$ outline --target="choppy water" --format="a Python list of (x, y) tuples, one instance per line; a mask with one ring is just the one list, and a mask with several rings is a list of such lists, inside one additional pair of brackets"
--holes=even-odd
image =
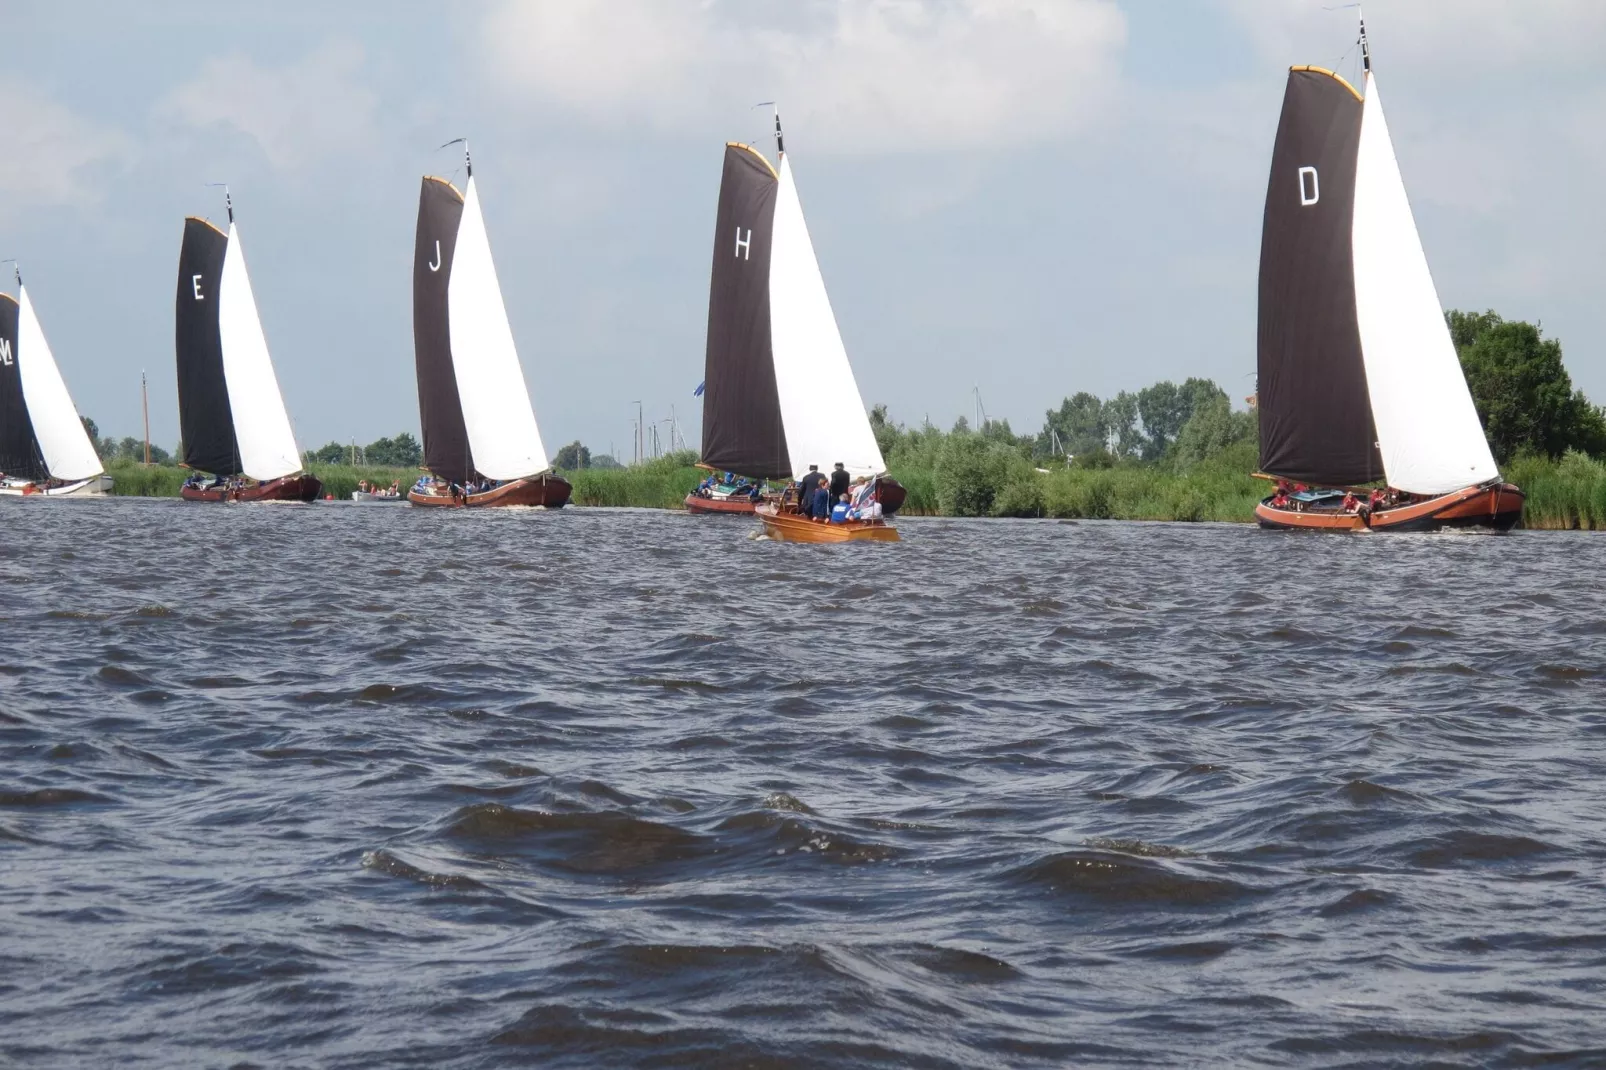
[(20, 1065), (997, 1067), (1120, 1064), (1606, 1064), (1606, 659), (1605, 540), (1576, 535), (1309, 537), (1225, 526), (908, 521), (902, 546), (801, 547), (750, 540), (751, 521), (615, 511), (438, 514), (387, 506), (187, 506), (177, 502), (0, 502), (0, 1062)]

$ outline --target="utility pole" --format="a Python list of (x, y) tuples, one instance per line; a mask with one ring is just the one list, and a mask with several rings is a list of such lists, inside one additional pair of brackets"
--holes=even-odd
[(151, 463), (151, 454), (148, 409), (148, 393), (146, 372), (142, 368), (141, 375), (142, 401), (142, 412), (144, 427), (144, 464), (148, 467)]
[(644, 412), (641, 401), (637, 399), (638, 412), (636, 422), (636, 459), (637, 463), (645, 461), (645, 449), (646, 443), (644, 421)]

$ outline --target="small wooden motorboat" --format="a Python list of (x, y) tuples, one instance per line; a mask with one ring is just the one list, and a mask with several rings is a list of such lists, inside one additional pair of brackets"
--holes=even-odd
[(513, 506), (560, 508), (568, 503), (572, 489), (567, 481), (551, 472), (542, 475), (510, 481), (487, 490), (465, 494), (460, 489), (438, 481), (411, 489), (405, 499), (418, 506), (434, 507)]
[(902, 541), (898, 531), (884, 520), (852, 520), (836, 523), (817, 521), (773, 503), (767, 503), (758, 507), (757, 514), (768, 537), (777, 541), (815, 543), (872, 542), (895, 542)]
[[(776, 165), (749, 145), (727, 142), (716, 217), (705, 360), (702, 465), (713, 471), (734, 473), (752, 480), (801, 480), (813, 465), (828, 473), (839, 461), (854, 480), (880, 477), (882, 515), (891, 515), (904, 502), (904, 488), (884, 476), (886, 466), (867, 415), (828, 296), (804, 218), (777, 111), (775, 118)], [(819, 533), (785, 501), (724, 501), (714, 494), (687, 497), (685, 506), (693, 512), (758, 513), (773, 537), (820, 542), (897, 539), (896, 532), (881, 520)]]
[(0, 294), (0, 474), (0, 496), (53, 498), (105, 494), (113, 481), (103, 474), (103, 466), (70, 397), (17, 268), (18, 295)]
[(1302, 66), (1290, 68), (1274, 150), (1264, 215), (1259, 283), (1258, 384), (1260, 471), (1286, 485), (1256, 507), (1257, 520), (1265, 528), (1325, 531), (1421, 531), (1449, 527), (1511, 528), (1521, 519), (1523, 492), (1501, 479), (1447, 327), (1409, 203), (1379, 96), (1363, 21), (1359, 40), (1365, 96), (1332, 70)]
[(407, 496), (399, 492), (395, 493), (366, 491), (351, 491), (351, 500), (356, 503), (367, 504), (400, 504), (408, 501)]
[(753, 515), (762, 499), (756, 499), (748, 495), (722, 495), (714, 493), (705, 496), (692, 492), (685, 497), (684, 504), (688, 512), (696, 514), (725, 515)]
[[(539, 506), (558, 509), (569, 501), (571, 485), (552, 471), (538, 429), (493, 262), (474, 172), (465, 146), (467, 184), (462, 192), (441, 178), (423, 178), (416, 231), (413, 294), (415, 358), (424, 451), (423, 465), (436, 479), (414, 487), (406, 497), (414, 505), (430, 507)], [(494, 482), (489, 490), (465, 493), (460, 488)]]
[(210, 481), (191, 480), (180, 490), (184, 500), (199, 502), (266, 501), (315, 501), (322, 492), (321, 480), (305, 472), (260, 321), (229, 196), (225, 191), (229, 227), (227, 234), (198, 216), (186, 218), (178, 272), (175, 343), (184, 467), (219, 477)]
[(301, 473), (264, 481), (248, 480), (222, 480), (210, 483), (186, 483), (181, 489), (181, 496), (185, 501), (208, 502), (313, 502), (321, 496), (322, 482), (310, 474)]

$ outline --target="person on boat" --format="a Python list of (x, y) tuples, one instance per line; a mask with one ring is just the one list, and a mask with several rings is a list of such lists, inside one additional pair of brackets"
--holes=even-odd
[(1350, 514), (1356, 513), (1361, 505), (1353, 490), (1347, 490), (1342, 502), (1342, 508), (1343, 512)]
[(1287, 509), (1291, 503), (1287, 492), (1284, 486), (1279, 485), (1276, 490), (1270, 501), (1270, 505), (1274, 508), (1283, 509)]
[(800, 501), (803, 505), (806, 513), (812, 507), (813, 495), (820, 485), (825, 482), (825, 478), (818, 470), (818, 465), (811, 464), (807, 473), (803, 478), (800, 484)]
[(816, 484), (811, 499), (808, 515), (817, 521), (824, 522), (829, 520), (832, 507), (830, 494), (823, 478)]
[(851, 519), (851, 507), (848, 493), (843, 493), (836, 499), (836, 504), (832, 507), (829, 519), (830, 524), (842, 524)]
[(830, 485), (831, 501), (836, 502), (840, 496), (847, 493), (851, 482), (851, 478), (842, 462), (836, 462), (834, 469), (830, 477)]

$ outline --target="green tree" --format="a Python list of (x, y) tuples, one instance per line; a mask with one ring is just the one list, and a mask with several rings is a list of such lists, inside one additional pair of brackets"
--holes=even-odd
[(1142, 450), (1144, 439), (1137, 426), (1139, 415), (1138, 397), (1131, 393), (1123, 391), (1104, 404), (1103, 413), (1106, 421), (1109, 440), (1117, 457), (1128, 458), (1137, 456)]
[(1044, 426), (1034, 442), (1034, 455), (1040, 457), (1062, 456), (1066, 455), (1081, 456), (1105, 448), (1109, 437), (1110, 429), (1103, 402), (1097, 396), (1084, 391), (1064, 399), (1058, 410), (1049, 410), (1046, 414)]
[(553, 461), (554, 467), (568, 471), (589, 468), (591, 463), (591, 452), (578, 440), (561, 447)]
[(1165, 455), (1175, 441), (1177, 436), (1196, 410), (1218, 398), (1225, 401), (1227, 395), (1213, 381), (1190, 377), (1180, 387), (1169, 381), (1162, 381), (1140, 391), (1137, 396), (1137, 410), (1142, 420), (1144, 437), (1141, 455), (1147, 460), (1156, 460)]
[(338, 464), (349, 463), (351, 459), (349, 446), (334, 441), (330, 442), (314, 451), (307, 451), (304, 456), (307, 463)]
[(362, 449), (362, 459), (368, 465), (377, 466), (407, 468), (420, 466), (423, 451), (417, 440), (408, 432), (403, 432), (392, 438), (379, 438)]
[(1258, 425), (1255, 412), (1233, 412), (1225, 393), (1206, 398), (1198, 405), (1177, 436), (1173, 451), (1177, 463), (1185, 466), (1212, 459), (1237, 444), (1254, 441), (1258, 438)]
[(1595, 455), (1606, 451), (1606, 418), (1575, 389), (1565, 368), (1558, 339), (1545, 339), (1537, 326), (1519, 321), (1505, 321), (1495, 312), (1468, 313), (1452, 310), (1445, 315), (1480, 419), (1495, 457), (1504, 464), (1520, 453), (1542, 454), (1556, 459), (1572, 447)]
[(94, 420), (86, 416), (80, 415), (81, 422), (92, 446), (101, 460), (106, 461), (112, 460), (115, 453), (115, 447), (112, 443), (103, 441), (100, 437), (98, 427)]

